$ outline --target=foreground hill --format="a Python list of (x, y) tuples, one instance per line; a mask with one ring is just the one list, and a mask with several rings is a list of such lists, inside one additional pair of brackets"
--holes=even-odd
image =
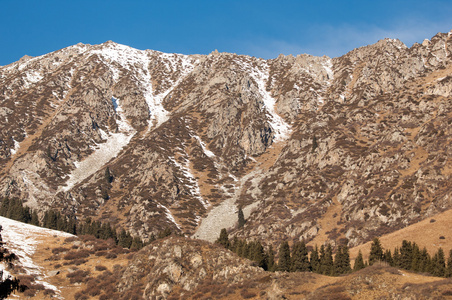
[[(227, 53), (188, 56), (147, 50), (143, 51), (110, 42), (99, 45), (76, 45), (39, 57), (26, 57), (0, 69), (0, 196), (22, 198), (26, 205), (41, 212), (49, 208), (82, 218), (89, 216), (118, 225), (145, 239), (166, 228), (213, 242), (222, 227), (229, 228), (232, 234), (277, 244), (282, 239), (303, 240), (318, 244), (342, 242), (355, 246), (382, 234), (392, 232), (451, 208), (451, 177), (452, 67), (451, 63), (452, 35), (449, 31), (409, 48), (397, 40), (386, 39), (372, 45), (356, 49), (341, 57), (283, 56), (269, 60)], [(243, 229), (235, 230), (238, 206), (243, 207), (247, 221)]]
[(137, 252), (132, 252), (118, 247), (109, 241), (97, 240), (88, 236), (79, 238), (51, 230), (44, 229), (1, 218), (6, 245), (18, 253), (19, 258), (14, 269), (8, 269), (11, 274), (19, 277), (22, 284), (28, 284), (29, 289), (11, 296), (11, 299), (30, 297), (34, 299), (144, 299), (318, 299), (401, 299), (445, 299), (452, 298), (452, 284), (451, 280), (417, 274), (377, 264), (346, 276), (331, 277), (305, 272), (296, 273), (274, 272), (265, 272), (248, 261), (221, 247), (204, 241), (172, 236), (154, 242)]

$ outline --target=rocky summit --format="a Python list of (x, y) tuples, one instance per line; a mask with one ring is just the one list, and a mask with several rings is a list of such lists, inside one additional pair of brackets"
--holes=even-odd
[[(265, 243), (277, 243), (282, 240), (303, 241), (318, 243), (343, 241), (352, 247), (452, 208), (452, 32), (440, 33), (422, 43), (408, 47), (398, 40), (386, 39), (335, 58), (300, 55), (281, 56), (271, 60), (214, 51), (208, 55), (168, 54), (150, 50), (138, 50), (109, 41), (99, 45), (79, 44), (38, 57), (25, 57), (0, 69), (0, 197), (23, 199), (25, 205), (42, 214), (46, 209), (57, 209), (66, 215), (108, 222), (146, 240), (164, 229), (213, 242), (222, 228), (227, 228), (232, 236), (260, 239)], [(168, 265), (166, 274), (182, 285), (191, 283), (181, 275), (177, 266)], [(237, 229), (237, 211), (243, 209), (246, 225)], [(155, 289), (164, 294), (169, 283), (161, 281)]]

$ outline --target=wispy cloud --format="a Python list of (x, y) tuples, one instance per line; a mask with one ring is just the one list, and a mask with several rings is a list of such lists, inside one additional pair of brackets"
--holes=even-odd
[(303, 31), (300, 35), (299, 40), (292, 38), (289, 40), (285, 40), (273, 38), (265, 39), (258, 39), (241, 43), (241, 47), (245, 53), (264, 58), (275, 58), (281, 53), (286, 55), (291, 54), (295, 55), (305, 53), (318, 56), (326, 55), (332, 57), (340, 56), (358, 47), (369, 45), (385, 38), (396, 38), (402, 41), (409, 47), (416, 42), (421, 42), (425, 39), (429, 39), (439, 32), (447, 32), (452, 29), (452, 24), (449, 22), (436, 22), (418, 19), (409, 19), (411, 20), (396, 21), (394, 24), (384, 27), (373, 25), (365, 25), (359, 26), (346, 24), (341, 26), (319, 25), (313, 25)]

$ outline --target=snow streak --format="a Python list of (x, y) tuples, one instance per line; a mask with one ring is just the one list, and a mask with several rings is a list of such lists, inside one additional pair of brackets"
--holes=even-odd
[(264, 103), (264, 106), (267, 111), (270, 123), (270, 127), (271, 126), (275, 133), (275, 142), (284, 140), (289, 137), (291, 132), (291, 128), (289, 124), (285, 122), (283, 118), (278, 115), (275, 109), (276, 104), (276, 100), (271, 96), (270, 92), (266, 90), (266, 83), (268, 79), (269, 75), (269, 67), (266, 61), (262, 60), (262, 69), (257, 68), (246, 62), (241, 61), (242, 67), (247, 70), (256, 83), (260, 94)]
[(116, 121), (118, 126), (118, 132), (107, 135), (102, 129), (100, 133), (103, 138), (106, 138), (106, 142), (101, 144), (97, 144), (95, 151), (81, 162), (74, 162), (75, 168), (71, 173), (65, 187), (61, 187), (63, 191), (67, 191), (102, 168), (108, 161), (117, 156), (122, 149), (128, 144), (136, 132), (130, 125), (123, 113), (123, 109), (120, 104), (120, 100), (113, 98), (117, 106), (116, 108), (116, 112), (119, 117)]
[[(19, 258), (19, 264), (25, 269), (27, 274), (34, 276), (36, 282), (44, 285), (46, 289), (51, 289), (58, 292), (58, 289), (54, 286), (45, 281), (45, 274), (43, 274), (42, 268), (36, 265), (32, 258), (33, 254), (34, 254), (39, 243), (38, 238), (45, 238), (49, 236), (72, 237), (73, 235), (55, 230), (47, 229), (23, 223), (2, 217), (0, 217), (0, 224), (3, 228), (2, 234), (3, 240), (6, 244), (6, 248), (10, 251), (16, 254)], [(0, 268), (4, 268), (1, 264)]]

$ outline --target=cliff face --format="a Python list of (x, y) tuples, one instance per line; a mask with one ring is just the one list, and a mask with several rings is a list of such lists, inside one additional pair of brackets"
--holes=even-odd
[(350, 245), (356, 245), (381, 232), (394, 230), (451, 207), (451, 140), (452, 38), (449, 34), (441, 34), (409, 48), (399, 41), (386, 39), (334, 59), (306, 55), (282, 56), (272, 60), (214, 52), (206, 56), (169, 54), (148, 50), (143, 51), (110, 42), (94, 46), (80, 44), (36, 58), (25, 57), (15, 63), (0, 68), (0, 192), (2, 196), (19, 197), (35, 209), (57, 208), (80, 217), (89, 216), (118, 224), (145, 238), (165, 228), (210, 240), (215, 239), (222, 227), (234, 227), (237, 217), (237, 206), (244, 206), (246, 225), (232, 234), (275, 241), (281, 238), (302, 239), (320, 242), (347, 238)]

